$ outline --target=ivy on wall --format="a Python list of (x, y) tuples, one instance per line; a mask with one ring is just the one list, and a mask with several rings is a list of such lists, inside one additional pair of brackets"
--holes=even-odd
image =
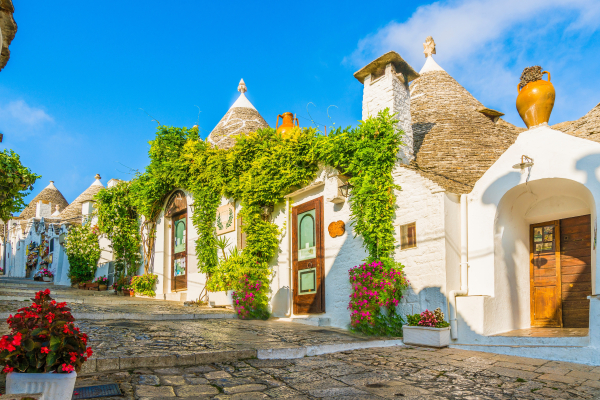
[(94, 277), (97, 266), (101, 253), (99, 242), (99, 230), (97, 226), (92, 227), (90, 221), (86, 221), (84, 224), (72, 226), (69, 230), (69, 233), (65, 241), (64, 247), (69, 263), (69, 270), (68, 275), (72, 283), (75, 283), (91, 281)]
[(99, 229), (111, 242), (115, 263), (115, 271), (119, 274), (125, 273), (130, 276), (136, 274), (141, 260), (140, 250), (141, 240), (139, 226), (139, 220), (131, 198), (130, 190), (132, 183), (122, 181), (108, 190), (101, 190), (96, 196), (95, 212), (98, 217), (97, 225)]
[[(276, 255), (282, 232), (271, 220), (269, 210), (283, 201), (284, 196), (314, 180), (321, 164), (331, 165), (347, 176), (354, 187), (350, 198), (351, 216), (355, 234), (361, 236), (370, 260), (380, 259), (389, 269), (395, 265), (392, 257), (395, 246), (392, 221), (395, 215), (395, 186), (391, 173), (396, 162), (402, 134), (394, 128), (395, 120), (386, 108), (375, 117), (362, 122), (355, 128), (337, 129), (328, 136), (323, 136), (313, 129), (296, 129), (286, 138), (269, 128), (236, 137), (235, 145), (229, 150), (219, 149), (200, 139), (196, 128), (159, 127), (155, 139), (150, 142), (150, 165), (130, 183), (129, 194), (133, 208), (143, 219), (144, 262), (148, 273), (154, 242), (156, 223), (168, 195), (176, 188), (181, 188), (191, 193), (194, 199), (193, 224), (198, 234), (196, 249), (199, 271), (208, 274), (210, 290), (236, 289), (243, 292), (246, 280), (261, 283), (261, 304), (254, 304), (258, 309), (267, 307), (268, 282), (271, 276), (270, 262)], [(243, 251), (233, 250), (230, 256), (218, 257), (215, 223), (216, 212), (223, 196), (241, 203), (242, 230), (246, 233), (246, 245)]]

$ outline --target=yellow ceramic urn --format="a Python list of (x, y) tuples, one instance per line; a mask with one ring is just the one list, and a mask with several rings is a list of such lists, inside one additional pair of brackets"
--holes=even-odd
[(555, 90), (550, 80), (550, 73), (544, 70), (543, 74), (548, 74), (548, 81), (543, 80), (539, 80), (529, 83), (522, 88), (518, 86), (519, 93), (516, 102), (516, 106), (519, 113), (528, 128), (539, 125), (543, 123), (548, 123), (554, 105), (555, 97)]
[[(281, 134), (285, 138), (289, 138), (292, 134), (295, 128), (299, 128), (298, 118), (295, 118), (293, 113), (287, 112), (280, 115), (278, 115), (277, 118), (276, 128), (277, 132)], [(283, 124), (279, 125), (279, 118), (282, 118), (282, 123)]]

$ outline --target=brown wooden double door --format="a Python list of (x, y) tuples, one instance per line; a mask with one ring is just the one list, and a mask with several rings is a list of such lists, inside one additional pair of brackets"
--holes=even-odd
[(531, 327), (541, 327), (589, 328), (589, 301), (586, 297), (592, 294), (591, 269), (591, 215), (581, 216), (531, 225), (530, 230), (530, 279), (531, 301)]
[(324, 259), (323, 197), (321, 197), (292, 208), (292, 245), (294, 314), (325, 313), (325, 281), (323, 260)]

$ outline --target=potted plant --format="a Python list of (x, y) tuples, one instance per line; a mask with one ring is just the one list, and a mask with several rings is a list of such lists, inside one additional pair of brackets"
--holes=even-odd
[(420, 314), (407, 315), (408, 325), (403, 327), (403, 340), (405, 344), (411, 344), (432, 347), (447, 347), (450, 342), (450, 324), (444, 320), (444, 315), (440, 308), (436, 308), (433, 312), (426, 310)]
[(129, 277), (124, 276), (120, 276), (117, 281), (113, 286), (115, 290), (115, 294), (117, 294), (121, 293), (125, 296), (125, 288), (129, 289), (130, 281)]
[(105, 276), (100, 276), (95, 279), (94, 282), (98, 284), (98, 290), (101, 291), (107, 290), (108, 286), (108, 278)]
[(46, 268), (44, 268), (39, 271), (39, 275), (42, 277), (43, 281), (47, 282), (51, 282), (52, 281), (54, 276), (52, 272)]
[(80, 331), (74, 324), (74, 319), (65, 303), (58, 303), (50, 297), (50, 289), (36, 293), (31, 306), (19, 309), (16, 315), (8, 317), (7, 321), (11, 332), (0, 339), (0, 360), (4, 365), (2, 372), (7, 374), (6, 381), (7, 394), (30, 394), (43, 392), (45, 398), (56, 400), (68, 400), (72, 398), (76, 377), (83, 364), (93, 353), (90, 347), (86, 348), (88, 336)]
[(78, 288), (81, 289), (85, 289), (86, 287), (86, 282), (78, 282)]

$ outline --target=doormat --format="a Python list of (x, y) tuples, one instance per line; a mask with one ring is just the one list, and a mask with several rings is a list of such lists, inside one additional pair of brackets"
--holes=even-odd
[(122, 394), (117, 383), (103, 385), (93, 386), (75, 388), (72, 399), (74, 400), (83, 399), (88, 399), (104, 397), (113, 396), (121, 396)]

